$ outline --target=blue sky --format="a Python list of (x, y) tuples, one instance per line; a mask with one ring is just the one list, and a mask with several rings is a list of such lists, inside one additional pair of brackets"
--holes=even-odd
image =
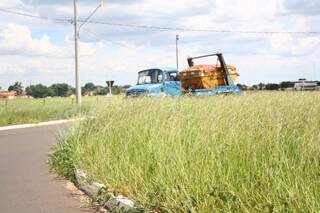
[[(136, 80), (136, 73), (140, 70), (153, 67), (175, 66), (175, 35), (180, 34), (180, 53), (181, 69), (187, 66), (186, 60), (188, 56), (218, 52), (224, 52), (227, 63), (232, 64), (238, 68), (240, 75), (239, 83), (254, 84), (261, 82), (276, 82), (306, 78), (313, 80), (320, 80), (320, 65), (319, 61), (320, 51), (320, 35), (275, 35), (233, 34), (219, 33), (151, 30), (92, 24), (88, 24), (81, 30), (80, 61), (81, 81), (104, 85), (106, 80), (113, 79), (119, 84), (134, 84)], [(158, 0), (106, 0), (103, 8), (98, 11), (93, 20), (125, 24), (146, 25), (168, 27), (231, 30), (270, 31), (320, 31), (320, 3), (316, 0), (271, 0), (266, 2), (255, 0), (178, 0), (174, 1)], [(59, 23), (0, 13), (0, 86), (5, 88), (15, 81), (22, 81), (25, 86), (38, 83), (48, 84), (64, 82), (74, 85), (73, 30), (72, 25), (67, 23)], [(72, 0), (1, 0), (0, 8), (43, 16), (72, 19), (73, 11)], [(96, 0), (79, 0), (80, 17), (84, 18), (101, 2)]]

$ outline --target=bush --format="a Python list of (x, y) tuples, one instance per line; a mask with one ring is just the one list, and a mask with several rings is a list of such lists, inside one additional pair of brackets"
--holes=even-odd
[(54, 93), (51, 88), (49, 88), (41, 84), (36, 84), (38, 85), (32, 85), (26, 88), (26, 92), (28, 96), (31, 96), (35, 98), (44, 98), (50, 96), (52, 97), (54, 94)]
[(74, 150), (71, 144), (66, 141), (62, 142), (59, 142), (55, 147), (53, 151), (49, 156), (49, 163), (52, 169), (53, 169), (60, 175), (68, 178), (73, 181), (75, 180), (74, 172), (75, 170), (73, 158), (74, 154)]

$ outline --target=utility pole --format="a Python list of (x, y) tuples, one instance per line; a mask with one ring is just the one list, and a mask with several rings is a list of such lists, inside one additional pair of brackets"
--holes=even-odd
[(179, 36), (177, 33), (176, 38), (176, 64), (178, 71), (179, 69), (179, 51), (178, 46)]
[(75, 77), (76, 95), (76, 101), (78, 105), (81, 105), (82, 101), (80, 80), (79, 75), (79, 68), (78, 49), (79, 37), (78, 18), (78, 11), (77, 0), (74, 0), (74, 27), (75, 51)]
[(80, 30), (89, 20), (98, 10), (99, 8), (103, 6), (103, 1), (101, 1), (101, 2), (93, 12), (83, 21), (80, 22), (82, 22), (80, 26), (78, 26), (78, 9), (77, 0), (74, 0), (74, 27), (75, 51), (75, 76), (76, 96), (76, 100), (78, 105), (81, 105), (82, 101), (81, 87), (79, 73), (79, 47), (78, 47), (80, 35)]

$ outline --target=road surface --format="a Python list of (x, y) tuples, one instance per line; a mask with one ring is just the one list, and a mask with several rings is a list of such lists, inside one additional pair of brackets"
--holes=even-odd
[(84, 205), (75, 197), (71, 191), (66, 190), (67, 181), (59, 179), (55, 175), (50, 173), (47, 164), (47, 157), (51, 147), (56, 143), (57, 134), (58, 135), (67, 129), (67, 124), (61, 125), (21, 129), (17, 130), (1, 131), (0, 134), (0, 213), (68, 213), (93, 212), (80, 206)]

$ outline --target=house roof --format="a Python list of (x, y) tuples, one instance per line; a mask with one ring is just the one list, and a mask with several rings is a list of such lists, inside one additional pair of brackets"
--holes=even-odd
[(0, 91), (0, 97), (9, 97), (16, 96), (16, 92), (14, 91)]

